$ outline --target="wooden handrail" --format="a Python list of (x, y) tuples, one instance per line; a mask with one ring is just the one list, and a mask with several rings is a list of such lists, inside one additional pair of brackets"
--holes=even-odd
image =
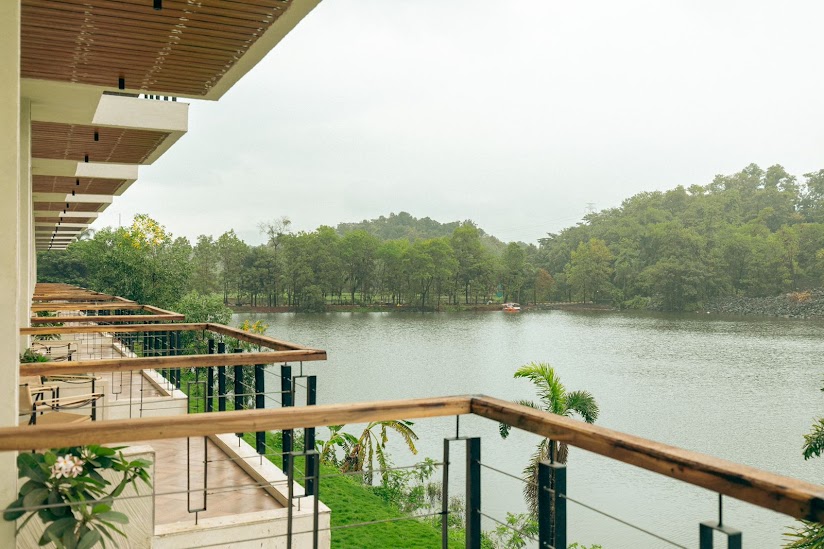
[(32, 324), (67, 323), (104, 322), (136, 322), (159, 321), (180, 321), (185, 320), (184, 314), (136, 314), (134, 315), (112, 315), (90, 316), (66, 316), (44, 317), (31, 317), (30, 322)]
[(313, 349), (294, 349), (279, 351), (242, 353), (231, 353), (192, 355), (102, 359), (62, 362), (36, 362), (19, 364), (20, 376), (44, 376), (69, 374), (136, 371), (153, 369), (201, 368), (219, 366), (251, 365), (306, 361), (322, 361), (327, 359), (326, 351)]
[(824, 522), (824, 487), (771, 473), (704, 454), (683, 449), (568, 418), (544, 412), (491, 397), (479, 396), (472, 399), (471, 409), (473, 414), (572, 445), (576, 447), (751, 503), (798, 518)]
[(31, 305), (30, 310), (33, 312), (52, 311), (95, 310), (113, 310), (117, 309), (128, 310), (149, 309), (149, 307), (137, 303), (109, 302), (96, 303), (90, 302), (77, 302), (73, 303), (36, 303)]
[[(209, 324), (205, 323), (177, 323), (173, 324), (134, 324), (113, 326), (109, 325), (54, 326), (52, 327), (20, 327), (20, 335), (72, 334), (83, 333), (113, 333), (157, 332), (176, 331), (201, 331), (209, 329)], [(137, 320), (141, 320), (143, 315), (131, 317)], [(52, 320), (57, 319), (62, 319), (65, 317), (52, 317)]]
[(24, 451), (28, 449), (143, 441), (236, 432), (268, 431), (395, 419), (409, 419), (474, 414), (496, 421), (508, 423), (519, 429), (565, 441), (574, 446), (691, 484), (797, 518), (824, 523), (824, 487), (630, 435), (485, 396), (454, 396), (420, 399), (228, 412), (98, 422), (81, 426), (19, 426), (0, 429), (0, 451)]
[[(249, 343), (277, 350), (297, 350), (310, 348), (295, 343), (249, 332), (215, 323), (178, 323), (174, 324), (142, 324), (120, 325), (114, 326), (106, 325), (66, 326), (42, 327), (20, 327), (19, 334), (26, 335), (66, 334), (81, 333), (112, 333), (159, 332), (182, 331), (208, 331), (227, 336)], [(44, 317), (51, 321), (65, 322), (65, 317)], [(139, 321), (149, 315), (136, 315), (128, 318)], [(89, 317), (78, 317), (87, 321)], [(102, 319), (110, 319), (115, 317), (109, 316)]]
[(245, 331), (220, 324), (208, 323), (206, 329), (210, 331), (262, 346), (279, 349), (306, 349), (306, 347), (286, 341), (273, 338), (266, 336)]

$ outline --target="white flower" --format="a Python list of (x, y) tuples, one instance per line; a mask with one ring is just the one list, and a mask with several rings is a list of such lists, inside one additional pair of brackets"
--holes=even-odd
[(58, 456), (56, 462), (51, 469), (52, 478), (58, 479), (63, 478), (75, 478), (83, 473), (83, 466), (84, 462), (79, 458), (71, 455), (66, 455), (64, 456)]

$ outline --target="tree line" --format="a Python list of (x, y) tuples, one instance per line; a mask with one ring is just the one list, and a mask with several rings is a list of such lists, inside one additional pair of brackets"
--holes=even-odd
[(201, 234), (193, 245), (187, 238), (175, 237), (147, 215), (137, 215), (132, 225), (89, 233), (63, 251), (38, 254), (38, 274), (41, 281), (67, 282), (161, 306), (172, 306), (187, 292), (222, 295), (224, 303), (318, 311), (331, 304), (352, 305), (391, 304), (426, 310), (449, 305), (486, 303), (490, 300), (532, 302), (579, 300), (605, 302), (621, 306), (687, 310), (697, 307), (704, 300), (726, 295), (763, 296), (812, 287), (824, 283), (824, 170), (804, 175), (802, 183), (778, 165), (763, 170), (754, 164), (735, 174), (716, 177), (709, 185), (636, 194), (618, 207), (587, 215), (582, 222), (540, 240), (536, 245), (519, 242), (502, 243), (469, 221), (441, 224), (428, 218), (417, 219), (404, 212), (368, 221), (293, 233), (286, 217), (259, 226), (267, 242), (249, 246), (232, 229), (217, 237)]

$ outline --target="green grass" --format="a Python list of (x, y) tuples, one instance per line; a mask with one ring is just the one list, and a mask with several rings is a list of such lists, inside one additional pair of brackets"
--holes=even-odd
[[(381, 523), (349, 528), (333, 529), (331, 534), (332, 548), (349, 549), (392, 549), (396, 548), (427, 549), (441, 546), (440, 527), (424, 520), (412, 519), (392, 504), (385, 501), (361, 482), (359, 477), (342, 475), (332, 466), (320, 465), (320, 500), (331, 509), (331, 526), (335, 527), (382, 520), (403, 518), (408, 520)], [(463, 531), (451, 531), (449, 545), (457, 549), (465, 545)], [(266, 433), (268, 451), (280, 451), (280, 440), (271, 433)], [(295, 460), (296, 477), (302, 475), (304, 465), (302, 457)], [(281, 456), (267, 456), (276, 466), (281, 467)], [(245, 434), (244, 439), (254, 447), (254, 434)]]
[[(425, 549), (441, 546), (441, 527), (423, 519), (414, 519), (376, 494), (371, 488), (363, 484), (358, 476), (341, 475), (334, 466), (320, 465), (320, 500), (331, 509), (331, 527), (354, 525), (350, 528), (333, 529), (331, 533), (332, 548), (349, 549), (392, 549), (396, 548)], [(279, 453), (282, 449), (279, 433), (268, 432), (266, 436), (267, 453)], [(465, 547), (464, 531), (460, 530), (450, 530), (449, 548)], [(295, 463), (295, 477), (302, 477), (304, 469), (304, 458), (296, 458)], [(194, 376), (189, 371), (183, 371), (181, 387), (186, 392), (186, 381)], [(255, 433), (244, 433), (244, 441), (255, 447)], [(358, 523), (388, 520), (393, 519), (406, 519), (395, 522), (386, 522), (356, 527)], [(281, 456), (270, 455), (266, 458), (281, 468)], [(227, 409), (233, 409), (233, 399), (227, 398)]]

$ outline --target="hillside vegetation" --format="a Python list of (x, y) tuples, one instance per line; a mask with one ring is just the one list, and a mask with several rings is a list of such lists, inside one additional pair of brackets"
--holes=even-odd
[(322, 227), (310, 232), (292, 232), (286, 217), (260, 226), (268, 242), (253, 247), (240, 240), (232, 229), (217, 237), (200, 235), (194, 245), (185, 238), (176, 238), (150, 217), (140, 214), (129, 228), (105, 228), (87, 235), (64, 251), (38, 254), (38, 274), (40, 281), (72, 283), (148, 303), (171, 307), (187, 292), (222, 293), (225, 303), (270, 307), (287, 306), (295, 310), (319, 311), (331, 304), (359, 305), (388, 304), (418, 309), (437, 309), (444, 305), (477, 304), (492, 300), (530, 302), (561, 301), (594, 301), (629, 307), (648, 307), (674, 311), (691, 310), (720, 297), (764, 297), (813, 288), (824, 283), (824, 170), (804, 175), (801, 181), (777, 165), (764, 170), (753, 164), (738, 173), (717, 176), (708, 185), (636, 194), (618, 207), (587, 215), (582, 222), (531, 244), (516, 242), (504, 244), (469, 221), (442, 223), (403, 212), (372, 220)]

